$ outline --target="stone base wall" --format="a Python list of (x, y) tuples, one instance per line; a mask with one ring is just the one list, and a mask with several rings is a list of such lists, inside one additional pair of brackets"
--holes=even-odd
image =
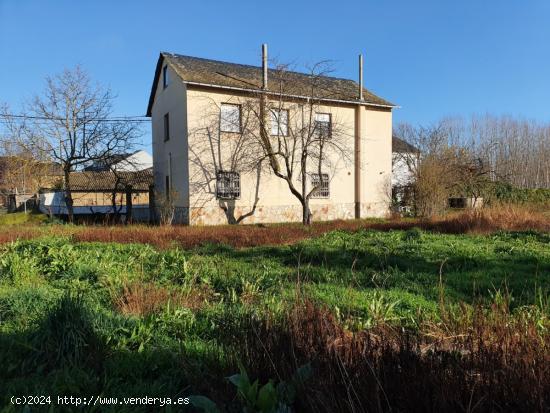
[[(240, 207), (242, 206), (228, 207), (225, 212), (220, 206), (210, 206), (206, 207), (193, 207), (189, 208), (188, 213), (180, 213), (175, 221), (179, 223), (193, 225), (222, 225), (234, 223), (242, 216), (250, 212), (253, 207)], [(257, 206), (254, 213), (240, 222), (246, 224), (269, 223), (296, 222), (301, 222), (302, 218), (302, 210), (300, 205), (290, 205), (286, 206)], [(355, 205), (352, 203), (343, 203), (341, 204), (316, 204), (310, 206), (313, 216), (313, 221), (325, 221), (341, 219), (347, 220), (355, 218)], [(388, 209), (387, 205), (367, 204), (361, 204), (361, 217), (365, 218), (370, 217), (385, 217), (388, 213)]]
[(390, 211), (390, 207), (389, 203), (381, 202), (375, 203), (362, 203), (360, 210), (360, 218), (385, 218), (389, 216)]
[(190, 224), (189, 217), (189, 207), (174, 207), (173, 213), (167, 212), (163, 213), (159, 208), (155, 208), (149, 215), (149, 221), (156, 223), (160, 223), (164, 220), (168, 221), (171, 219), (171, 224), (181, 224), (188, 225)]

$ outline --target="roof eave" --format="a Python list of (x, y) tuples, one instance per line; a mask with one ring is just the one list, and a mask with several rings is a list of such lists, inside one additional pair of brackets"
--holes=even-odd
[[(280, 96), (280, 94), (276, 92), (265, 91), (261, 89), (241, 88), (234, 86), (226, 86), (217, 84), (189, 81), (184, 79), (177, 69), (174, 66), (174, 71), (183, 82), (188, 85), (212, 88), (226, 90), (232, 90), (249, 93), (264, 93), (270, 95), (276, 95)], [(155, 75), (148, 104), (146, 116), (151, 118), (152, 114), (152, 110), (162, 68), (165, 58), (168, 64), (170, 64), (170, 59), (166, 59), (166, 56), (170, 57), (171, 53), (160, 52), (155, 71)], [(315, 98), (320, 101), (373, 107), (389, 109), (400, 108), (400, 106), (391, 103), (385, 104), (375, 103), (362, 100), (333, 99), (329, 98)], [(311, 99), (311, 97), (302, 95), (284, 94), (282, 96), (295, 99)]]
[(154, 103), (154, 99), (155, 97), (161, 70), (164, 59), (164, 53), (160, 52), (155, 71), (154, 81), (153, 82), (147, 108), (146, 117), (152, 117), (152, 107)]
[[(269, 95), (274, 95), (281, 96), (281, 94), (277, 92), (271, 92), (268, 90), (257, 89), (241, 88), (233, 86), (227, 86), (215, 84), (182, 80), (187, 85), (195, 86), (212, 88), (216, 89), (231, 90), (250, 93), (250, 92), (261, 93)], [(348, 104), (356, 105), (377, 107), (393, 109), (394, 108), (398, 108), (399, 106), (392, 104), (380, 104), (367, 101), (325, 98), (314, 98), (317, 100), (325, 102), (343, 103)], [(286, 94), (282, 94), (282, 96), (295, 99), (311, 99), (311, 97), (303, 95)]]

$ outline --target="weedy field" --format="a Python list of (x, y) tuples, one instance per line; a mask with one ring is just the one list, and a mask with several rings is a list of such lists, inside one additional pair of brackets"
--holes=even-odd
[[(548, 411), (550, 404), (550, 233), (543, 231), (500, 231), (481, 234), (444, 233), (413, 228), (404, 220), (405, 229), (367, 228), (384, 222), (355, 222), (351, 228), (322, 231), (320, 226), (291, 244), (280, 242), (253, 247), (203, 241), (192, 245), (164, 243), (92, 242), (94, 229), (49, 224), (33, 229), (29, 239), (6, 242), (0, 247), (0, 389), (5, 411), (18, 411), (9, 404), (9, 395), (41, 394), (122, 397), (203, 395), (211, 399), (193, 398), (197, 404), (217, 405), (221, 411), (281, 411), (286, 406), (298, 411)], [(121, 235), (125, 229), (121, 227), (108, 230)], [(135, 229), (127, 228), (128, 237), (131, 241)], [(260, 232), (273, 228), (248, 227)], [(241, 376), (225, 379), (242, 369)], [(256, 387), (244, 378), (260, 381)], [(124, 411), (119, 405), (110, 411)], [(105, 405), (95, 411), (110, 410)]]

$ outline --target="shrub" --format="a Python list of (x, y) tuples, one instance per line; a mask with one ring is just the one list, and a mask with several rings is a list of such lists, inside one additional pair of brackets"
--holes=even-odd
[(508, 183), (504, 182), (492, 182), (487, 187), (483, 196), (488, 203), (498, 203), (523, 204), (546, 204), (550, 203), (550, 189), (542, 188), (521, 188), (515, 187)]
[(80, 366), (85, 365), (95, 366), (103, 360), (103, 345), (102, 341), (93, 328), (92, 319), (81, 295), (74, 295), (66, 293), (43, 319), (39, 327), (32, 336), (30, 341), (36, 350), (36, 359), (39, 364), (43, 363), (50, 368), (68, 365)]
[(404, 232), (403, 236), (403, 240), (405, 241), (412, 242), (416, 242), (421, 240), (422, 238), (422, 232), (419, 227), (414, 227)]
[(294, 367), (310, 360), (314, 374), (306, 389), (298, 395), (298, 411), (413, 411), (422, 410), (463, 411), (464, 406), (476, 406), (481, 411), (543, 411), (550, 391), (550, 368), (548, 352), (550, 336), (536, 326), (541, 320), (523, 311), (512, 315), (504, 304), (490, 308), (476, 307), (473, 312), (468, 310), (449, 312), (445, 323), (425, 323), (418, 333), (381, 325), (376, 328), (352, 334), (340, 325), (330, 312), (306, 300), (297, 304), (282, 323), (266, 320), (250, 320), (251, 326), (243, 331), (246, 338), (240, 341), (241, 354), (248, 362), (248, 370), (264, 379), (272, 375), (283, 376), (290, 373)]

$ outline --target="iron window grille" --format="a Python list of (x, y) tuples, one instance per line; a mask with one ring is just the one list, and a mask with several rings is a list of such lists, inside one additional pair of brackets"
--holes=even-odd
[(240, 175), (238, 172), (230, 171), (218, 171), (216, 175), (216, 195), (218, 199), (240, 199)]
[(312, 188), (318, 187), (313, 191), (311, 197), (314, 198), (329, 198), (330, 194), (329, 181), (329, 176), (325, 173), (319, 174), (311, 174), (311, 182)]

